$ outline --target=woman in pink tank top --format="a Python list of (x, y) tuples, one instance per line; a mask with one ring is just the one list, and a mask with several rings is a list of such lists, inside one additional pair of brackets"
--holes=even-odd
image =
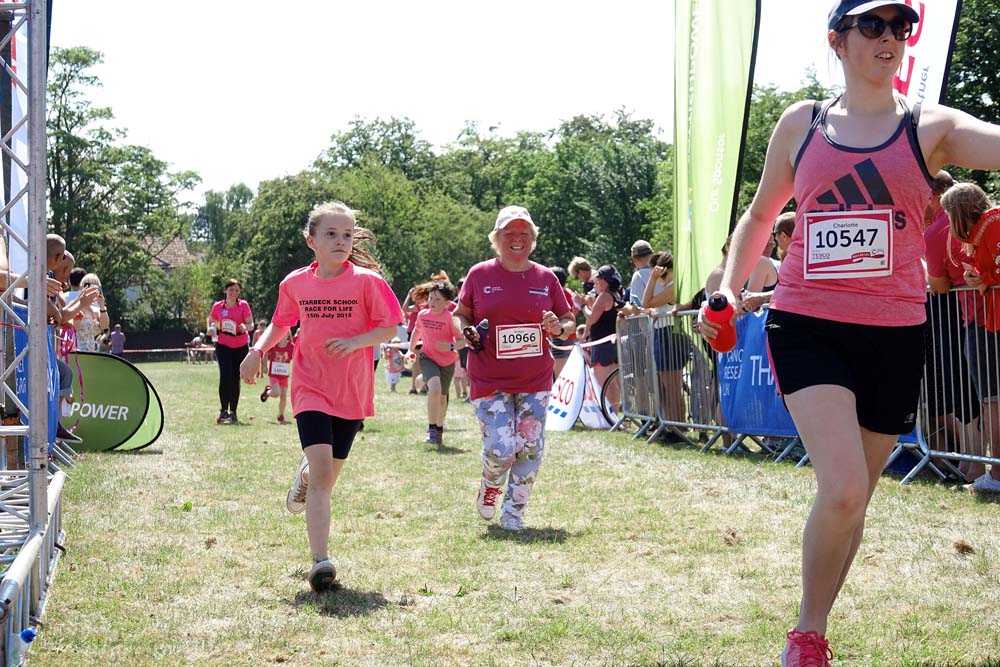
[[(771, 365), (816, 474), (818, 491), (803, 534), (802, 592), (798, 622), (787, 635), (782, 666), (828, 665), (827, 620), (862, 539), (867, 506), (886, 461), (900, 435), (913, 429), (922, 373), (925, 282), (920, 260), (923, 253), (922, 215), (930, 190), (930, 176), (947, 164), (979, 169), (1000, 169), (1000, 129), (954, 109), (933, 105), (913, 113), (893, 89), (893, 77), (903, 60), (905, 44), (920, 16), (904, 2), (841, 0), (829, 13), (828, 42), (844, 68), (845, 94), (826, 103), (799, 102), (784, 111), (772, 135), (758, 192), (735, 230), (720, 292), (736, 305), (736, 318), (743, 313), (739, 293), (769, 237), (772, 223), (793, 195), (798, 207), (793, 237), (782, 265), (767, 324)], [(702, 317), (701, 331), (713, 339), (719, 328)]]

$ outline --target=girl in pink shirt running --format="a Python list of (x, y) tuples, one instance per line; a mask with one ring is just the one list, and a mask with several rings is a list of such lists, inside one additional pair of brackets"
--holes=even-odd
[(377, 260), (363, 247), (355, 245), (356, 241), (374, 242), (374, 235), (356, 224), (354, 211), (339, 201), (318, 206), (310, 214), (305, 232), (307, 245), (315, 252), (316, 262), (291, 273), (280, 283), (278, 301), (271, 323), (240, 365), (241, 378), (253, 385), (262, 355), (279, 342), (296, 322), (300, 325), (293, 356), (295, 372), (291, 382), (291, 403), (304, 456), (285, 503), (291, 513), (304, 512), (313, 564), (307, 579), (317, 593), (333, 588), (337, 573), (328, 555), (331, 492), (365, 417), (374, 415), (374, 378), (373, 347), (391, 339), (404, 316), (388, 284), (383, 280)]
[(434, 282), (429, 289), (428, 307), (419, 311), (411, 340), (420, 345), (419, 361), (421, 374), (428, 390), (427, 406), (428, 428), (424, 442), (441, 446), (443, 438), (443, 428), (447, 407), (448, 394), (458, 358), (456, 341), (464, 342), (458, 319), (452, 315), (449, 305), (454, 295), (453, 287), (448, 282)]

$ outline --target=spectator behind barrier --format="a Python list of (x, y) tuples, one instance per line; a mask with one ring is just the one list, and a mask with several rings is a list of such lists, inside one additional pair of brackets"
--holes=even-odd
[(578, 281), (582, 284), (582, 293), (574, 293), (574, 302), (578, 310), (582, 310), (586, 306), (592, 305), (593, 297), (591, 293), (594, 288), (594, 284), (592, 278), (592, 268), (590, 263), (585, 259), (581, 257), (574, 257), (570, 262), (567, 269), (569, 276)]
[[(596, 297), (592, 307), (583, 307), (586, 318), (585, 338), (591, 341), (597, 341), (615, 333), (618, 311), (623, 305), (621, 294), (621, 275), (613, 265), (602, 265), (597, 272), (595, 282)], [(618, 367), (617, 347), (615, 341), (608, 341), (590, 347), (590, 359), (598, 385), (603, 387), (606, 380)], [(617, 414), (621, 409), (620, 382), (616, 381), (609, 386), (607, 394), (609, 404)]]
[(654, 359), (659, 381), (662, 414), (668, 421), (686, 422), (682, 372), (691, 357), (691, 343), (687, 336), (674, 330), (671, 314), (675, 305), (674, 263), (672, 254), (667, 250), (656, 254), (655, 264), (652, 268), (649, 281), (642, 296), (642, 306), (654, 314)]
[[(983, 299), (972, 292), (950, 292), (952, 286), (965, 286), (963, 262), (972, 263), (972, 259), (965, 254), (961, 243), (951, 234), (948, 216), (941, 206), (941, 197), (955, 183), (948, 171), (940, 170), (933, 180), (931, 194), (924, 212), (926, 256), (929, 289), (927, 315), (932, 329), (926, 345), (925, 380), (928, 396), (929, 419), (927, 437), (932, 448), (978, 455), (983, 455), (981, 439), (979, 435), (980, 399), (970, 373), (966, 352), (966, 326), (959, 317), (959, 312), (965, 312), (965, 322), (974, 329), (984, 319), (975, 317), (973, 309), (983, 304)], [(961, 461), (958, 466), (967, 482), (972, 482), (985, 472), (984, 464)]]
[[(986, 293), (987, 288), (1000, 283), (1000, 208), (994, 208), (983, 190), (973, 183), (959, 183), (947, 190), (941, 197), (941, 205), (948, 215), (951, 232), (957, 239), (966, 243), (966, 252), (971, 251), (971, 255), (959, 260), (963, 265), (965, 282), (985, 295), (984, 318), (967, 328), (966, 355), (982, 402), (983, 432), (993, 434), (1000, 432), (1000, 379), (997, 372), (1000, 346), (1000, 305), (996, 300), (997, 290)], [(1000, 468), (991, 465), (991, 470), (980, 475), (968, 486), (970, 490), (995, 493), (1000, 492)]]
[(72, 325), (76, 331), (76, 348), (82, 351), (93, 352), (99, 351), (99, 345), (98, 338), (104, 334), (109, 329), (110, 323), (99, 277), (93, 273), (88, 273), (83, 276), (80, 285), (81, 289), (76, 298), (69, 304), (70, 308), (90, 289), (97, 289), (97, 295), (89, 306), (81, 306), (72, 321)]
[[(781, 214), (775, 221), (770, 239), (764, 249), (763, 256), (769, 258), (772, 263), (775, 273), (775, 285), (769, 289), (765, 286), (760, 292), (750, 291), (749, 286), (743, 294), (743, 304), (745, 309), (749, 311), (756, 311), (764, 304), (769, 303), (777, 282), (777, 274), (780, 268), (781, 261), (787, 253), (788, 246), (790, 246), (795, 227), (795, 212), (787, 212)], [(777, 258), (772, 258), (772, 253), (777, 249)]]
[(653, 254), (652, 248), (646, 240), (638, 240), (632, 245), (630, 254), (634, 269), (630, 284), (628, 301), (633, 304), (640, 305), (651, 273), (651, 258)]

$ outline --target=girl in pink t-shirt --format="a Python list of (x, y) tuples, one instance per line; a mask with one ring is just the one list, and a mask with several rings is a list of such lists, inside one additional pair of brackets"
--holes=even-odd
[[(285, 412), (292, 358), (294, 353), (295, 341), (289, 331), (280, 342), (263, 356), (262, 366), (265, 366), (269, 381), (261, 395), (261, 401), (265, 403), (272, 395), (277, 395), (279, 400), (277, 420), (281, 425), (286, 423)], [(259, 339), (265, 329), (261, 329), (261, 334), (255, 337)]]
[(319, 205), (310, 214), (305, 232), (307, 245), (315, 252), (316, 262), (291, 273), (280, 283), (278, 301), (272, 320), (239, 369), (244, 380), (253, 385), (261, 356), (285, 336), (292, 325), (300, 324), (293, 357), (295, 375), (291, 383), (291, 401), (304, 456), (285, 503), (292, 514), (304, 511), (313, 564), (307, 579), (315, 592), (331, 590), (337, 575), (328, 553), (331, 493), (365, 417), (374, 415), (374, 370), (373, 347), (391, 339), (404, 316), (394, 295), (381, 275), (378, 261), (356, 241), (374, 242), (374, 235), (356, 224), (354, 211), (340, 201)]
[(453, 316), (449, 306), (454, 295), (454, 288), (448, 282), (436, 282), (429, 288), (428, 307), (419, 311), (411, 340), (420, 346), (419, 360), (421, 373), (428, 390), (427, 406), (428, 428), (424, 442), (438, 445), (442, 444), (443, 427), (447, 409), (447, 399), (458, 358), (456, 341), (464, 341), (457, 318)]

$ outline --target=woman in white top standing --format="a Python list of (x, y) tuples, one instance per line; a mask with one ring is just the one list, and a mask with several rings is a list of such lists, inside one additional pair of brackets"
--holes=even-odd
[(87, 273), (81, 281), (81, 289), (94, 288), (99, 290), (97, 297), (90, 307), (81, 309), (74, 322), (74, 327), (76, 331), (76, 345), (78, 350), (86, 352), (100, 352), (98, 337), (109, 329), (110, 323), (99, 277), (93, 273)]

